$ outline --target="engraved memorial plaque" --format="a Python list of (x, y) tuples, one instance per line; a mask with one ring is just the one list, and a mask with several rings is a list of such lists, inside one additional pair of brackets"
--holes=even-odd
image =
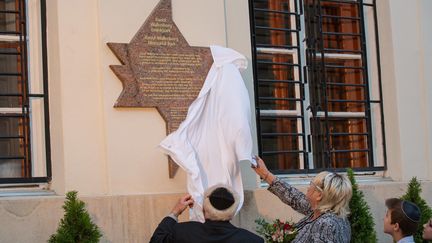
[[(182, 35), (172, 19), (172, 11), (171, 0), (161, 0), (136, 34), (129, 43), (107, 43), (109, 47), (120, 61), (122, 65), (110, 65), (110, 67), (123, 84), (123, 90), (113, 107), (156, 107), (166, 123), (167, 134), (176, 130), (187, 115), (187, 110), (192, 101), (197, 97), (213, 61), (209, 47), (191, 47)], [(173, 179), (178, 167), (169, 157), (169, 176)]]

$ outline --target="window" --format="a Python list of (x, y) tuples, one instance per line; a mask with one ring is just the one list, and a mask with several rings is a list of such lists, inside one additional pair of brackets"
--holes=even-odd
[(46, 55), (45, 26), (44, 28), (45, 1), (27, 0), (2, 0), (0, 4), (0, 183), (10, 183), (43, 182), (48, 181), (51, 175), (50, 168), (48, 118), (48, 109)]
[(385, 169), (385, 149), (378, 44), (375, 1), (348, 0), (250, 0), (252, 29), (252, 40), (254, 64), (254, 75), (258, 137), (260, 154), (274, 173), (305, 173), (323, 170), (343, 170), (348, 167), (358, 170), (373, 171)]

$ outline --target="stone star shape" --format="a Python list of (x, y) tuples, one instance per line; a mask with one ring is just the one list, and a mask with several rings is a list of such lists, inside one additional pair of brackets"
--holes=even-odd
[[(114, 106), (115, 107), (152, 107), (156, 108), (166, 123), (167, 134), (175, 131), (186, 116), (188, 107), (198, 95), (213, 61), (209, 47), (191, 47), (183, 36), (173, 20), (171, 0), (161, 0), (129, 43), (106, 43), (123, 65), (110, 65), (111, 69), (123, 84), (123, 89)], [(177, 170), (178, 166), (170, 160), (170, 178), (173, 178)]]

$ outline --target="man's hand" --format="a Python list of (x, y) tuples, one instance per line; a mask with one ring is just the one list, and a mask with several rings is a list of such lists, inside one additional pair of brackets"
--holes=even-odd
[(194, 200), (193, 200), (191, 195), (189, 194), (186, 195), (180, 198), (174, 207), (171, 212), (173, 214), (177, 217), (189, 206), (191, 209), (193, 206)]

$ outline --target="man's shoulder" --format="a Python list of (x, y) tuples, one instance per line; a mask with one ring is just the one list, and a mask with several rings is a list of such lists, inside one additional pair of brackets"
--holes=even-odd
[[(182, 238), (186, 238), (191, 239), (197, 236), (200, 239), (207, 237), (211, 237), (211, 233), (209, 236), (209, 226), (202, 223), (193, 221), (178, 223), (174, 226), (174, 230), (176, 233), (177, 237)], [(264, 243), (263, 239), (257, 235), (245, 229), (239, 228), (229, 224), (229, 228), (226, 224), (225, 227), (216, 227), (218, 234), (226, 234), (228, 240), (230, 240), (226, 242), (238, 242), (259, 243)], [(214, 227), (214, 225), (211, 226)]]
[(180, 227), (181, 228), (186, 227), (184, 228), (193, 227), (202, 227), (203, 225), (204, 224), (199, 222), (193, 221), (189, 221), (185, 222), (181, 222), (176, 224), (176, 227)]
[(264, 242), (263, 238), (245, 229), (239, 228), (238, 229), (241, 236), (248, 239), (249, 243), (256, 242)]

